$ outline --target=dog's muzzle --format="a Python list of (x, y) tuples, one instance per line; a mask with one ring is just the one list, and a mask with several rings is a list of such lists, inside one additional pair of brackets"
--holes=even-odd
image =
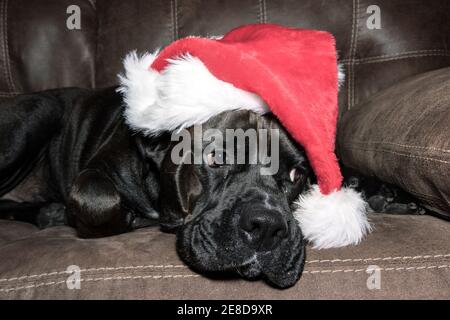
[(242, 205), (236, 210), (226, 210), (222, 212), (213, 211), (204, 213), (203, 218), (192, 219), (179, 230), (177, 248), (181, 258), (191, 267), (205, 274), (221, 272), (235, 273), (247, 279), (255, 279), (262, 278), (275, 287), (286, 288), (295, 284), (301, 275), (305, 258), (304, 240), (300, 229), (295, 220), (290, 213), (284, 213), (280, 210), (257, 205)]

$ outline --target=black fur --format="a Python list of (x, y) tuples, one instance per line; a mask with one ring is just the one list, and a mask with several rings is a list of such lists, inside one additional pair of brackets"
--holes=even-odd
[[(174, 164), (168, 157), (173, 144), (168, 133), (149, 138), (131, 131), (124, 122), (122, 97), (112, 88), (100, 90), (89, 90), (72, 88), (48, 91), (20, 96), (0, 104), (0, 217), (32, 222), (42, 227), (65, 224), (75, 227), (80, 237), (102, 237), (125, 232), (142, 227), (159, 224), (164, 231), (177, 233), (177, 249), (182, 259), (191, 267), (204, 273), (234, 272), (248, 279), (262, 277), (275, 286), (288, 287), (294, 284), (300, 277), (305, 257), (304, 242), (301, 231), (291, 214), (293, 201), (315, 180), (302, 149), (291, 139), (272, 116), (259, 116), (247, 111), (228, 112), (215, 117), (204, 124), (202, 128), (255, 128), (280, 128), (280, 168), (277, 174), (270, 176), (259, 175), (260, 165), (229, 165), (212, 167), (207, 164)], [(416, 204), (407, 204), (410, 200), (397, 189), (349, 172), (346, 183), (365, 193), (370, 204), (377, 210), (411, 213), (422, 213), (422, 208)], [(292, 168), (298, 168), (299, 176), (295, 183), (290, 182), (289, 173)]]

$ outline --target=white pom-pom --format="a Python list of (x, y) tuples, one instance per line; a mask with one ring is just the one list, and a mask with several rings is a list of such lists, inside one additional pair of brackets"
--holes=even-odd
[(305, 237), (317, 249), (331, 248), (357, 244), (363, 239), (365, 235), (371, 231), (371, 227), (366, 215), (367, 209), (367, 205), (360, 194), (354, 190), (349, 188), (344, 188), (326, 195), (321, 193), (318, 185), (314, 185), (311, 190), (300, 196), (296, 203), (297, 207), (294, 214)]

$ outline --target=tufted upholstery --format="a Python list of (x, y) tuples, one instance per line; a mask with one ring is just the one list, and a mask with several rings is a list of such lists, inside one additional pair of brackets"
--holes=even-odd
[[(132, 0), (128, 1), (116, 0), (1, 0), (0, 5), (0, 96), (10, 96), (19, 93), (66, 86), (101, 87), (115, 85), (117, 73), (121, 72), (121, 60), (132, 48), (139, 51), (154, 50), (182, 37), (193, 35), (220, 35), (237, 26), (247, 23), (278, 23), (296, 27), (320, 29), (332, 32), (336, 38), (341, 61), (345, 67), (347, 79), (339, 97), (341, 113), (363, 101), (375, 93), (409, 76), (450, 65), (450, 54), (448, 47), (450, 40), (450, 2), (446, 0), (435, 0), (428, 2), (417, 0), (337, 0), (327, 1), (305, 0), (233, 0), (229, 1), (215, 0), (202, 1), (198, 0)], [(67, 6), (77, 4), (81, 10), (81, 30), (69, 30), (66, 26)], [(366, 11), (370, 5), (378, 5), (381, 10), (381, 29), (367, 29), (367, 22), (371, 14)]]
[[(345, 67), (346, 81), (338, 96), (341, 116), (361, 107), (377, 111), (377, 101), (381, 101), (383, 110), (391, 107), (385, 92), (402, 80), (426, 72), (450, 66), (450, 1), (446, 0), (227, 0), (0, 0), (0, 100), (23, 93), (58, 87), (77, 86), (90, 88), (110, 86), (117, 82), (116, 76), (121, 70), (121, 60), (128, 51), (135, 49), (141, 52), (158, 48), (187, 35), (220, 35), (234, 27), (247, 23), (277, 23), (291, 26), (326, 30), (335, 34), (341, 62)], [(157, 229), (147, 229), (114, 237), (92, 240), (77, 239), (71, 228), (53, 228), (38, 232), (30, 225), (0, 221), (0, 299), (25, 298), (325, 298), (450, 298), (448, 275), (450, 262), (449, 223), (427, 216), (395, 216), (372, 214), (371, 218), (375, 223), (375, 232), (361, 246), (322, 251), (309, 250), (306, 271), (296, 287), (282, 291), (273, 289), (260, 282), (208, 279), (193, 273), (179, 261), (175, 253), (173, 236), (160, 233)], [(67, 265), (80, 265), (83, 282), (81, 290), (68, 290), (65, 284)], [(384, 130), (382, 115), (376, 124), (370, 122), (371, 117), (358, 110), (350, 119), (364, 118), (368, 126), (372, 125), (366, 138), (370, 140)], [(381, 288), (372, 290), (367, 287), (367, 267), (372, 264), (379, 266), (382, 273)], [(69, 15), (66, 10), (72, 5), (79, 6), (81, 15), (81, 30), (69, 30), (66, 25)], [(351, 166), (369, 170), (367, 156), (361, 151), (350, 156), (343, 151), (341, 155)], [(371, 29), (366, 26), (371, 16), (367, 8), (376, 4), (381, 10), (381, 29)], [(401, 101), (401, 94), (408, 86), (409, 81), (394, 92)], [(351, 127), (347, 127), (346, 134), (351, 135)], [(378, 164), (385, 159), (377, 157)]]

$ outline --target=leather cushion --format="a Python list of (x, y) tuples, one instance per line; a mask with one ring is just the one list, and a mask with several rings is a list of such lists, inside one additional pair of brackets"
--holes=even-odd
[(414, 195), (433, 210), (445, 216), (450, 217), (450, 82), (450, 67), (426, 73), (413, 77), (375, 95), (365, 103), (349, 111), (343, 118), (338, 131), (338, 152), (344, 164), (363, 173), (378, 177), (383, 180), (397, 185)]
[[(296, 285), (286, 290), (275, 289), (260, 281), (247, 281), (239, 279), (212, 279), (196, 274), (180, 261), (175, 250), (175, 235), (160, 233), (156, 228), (149, 228), (116, 236), (98, 239), (78, 239), (73, 229), (66, 227), (56, 227), (32, 233), (27, 237), (0, 245), (0, 299), (218, 299), (325, 299), (426, 298), (450, 299), (450, 288), (449, 266), (450, 262), (449, 241), (450, 223), (428, 216), (396, 216), (373, 213), (370, 217), (374, 225), (374, 232), (359, 245), (327, 250), (307, 250), (307, 261), (304, 274)], [(66, 282), (71, 274), (66, 271), (69, 265), (77, 265), (80, 269), (80, 289), (69, 289)], [(0, 221), (0, 235), (10, 229), (16, 229), (17, 225), (7, 221)], [(370, 282), (369, 276), (375, 274), (367, 269), (379, 270), (378, 282)]]
[[(96, 35), (97, 21), (95, 3), (90, 0), (38, 0), (15, 0), (13, 1), (1, 1), (0, 9), (0, 97), (8, 97), (22, 93), (69, 86), (94, 87), (95, 65)], [(79, 6), (80, 29), (69, 29), (66, 24), (67, 20), (72, 16), (73, 11), (66, 12), (71, 5)]]

